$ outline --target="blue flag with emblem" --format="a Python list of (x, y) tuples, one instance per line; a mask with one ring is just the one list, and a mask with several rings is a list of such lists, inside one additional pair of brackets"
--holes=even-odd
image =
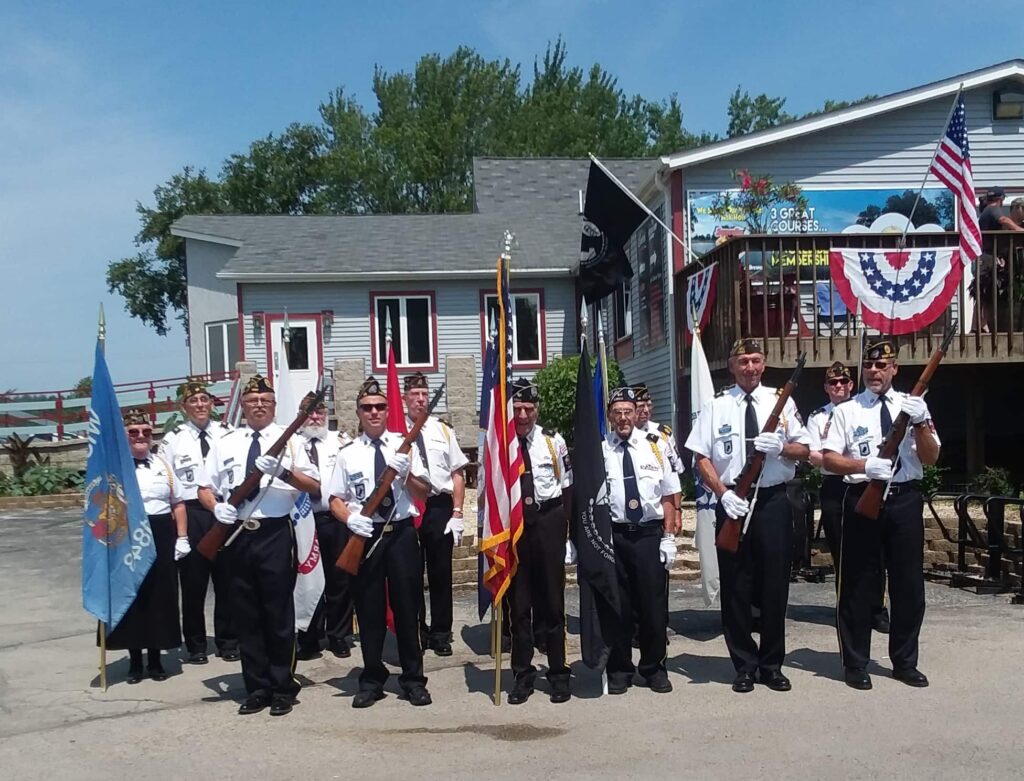
[(595, 406), (597, 411), (598, 427), (601, 437), (605, 437), (607, 433), (607, 418), (604, 412), (605, 408), (604, 387), (602, 357), (602, 351), (599, 349), (596, 359), (595, 372), (593, 382), (593, 393), (595, 400)]
[(135, 599), (139, 588), (156, 558), (155, 545), (136, 477), (134, 464), (113, 386), (105, 360), (102, 343), (97, 341), (88, 428), (89, 446), (86, 474), (82, 567), (83, 608), (106, 624), (108, 633), (116, 627)]

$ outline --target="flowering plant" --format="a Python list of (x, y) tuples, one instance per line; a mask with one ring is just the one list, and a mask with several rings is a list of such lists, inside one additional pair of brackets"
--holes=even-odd
[(768, 233), (773, 216), (772, 211), (779, 203), (792, 204), (797, 215), (802, 215), (806, 210), (808, 204), (801, 188), (790, 181), (777, 186), (769, 175), (753, 174), (745, 169), (733, 171), (733, 176), (740, 188), (738, 192), (719, 193), (713, 201), (709, 211), (713, 216), (730, 221), (744, 221), (750, 234), (763, 234)]

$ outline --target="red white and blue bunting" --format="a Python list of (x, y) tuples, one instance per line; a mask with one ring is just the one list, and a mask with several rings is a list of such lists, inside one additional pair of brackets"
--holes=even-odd
[(925, 328), (940, 317), (956, 292), (964, 272), (965, 265), (957, 248), (930, 248), (899, 251), (852, 249), (832, 249), (829, 254), (830, 269), (834, 285), (850, 312), (857, 311), (859, 301), (863, 321), (867, 326), (894, 335), (911, 333)]
[(685, 305), (687, 329), (686, 334), (686, 343), (690, 345), (695, 328), (703, 329), (709, 321), (711, 309), (714, 302), (718, 273), (717, 262), (691, 276), (688, 280)]

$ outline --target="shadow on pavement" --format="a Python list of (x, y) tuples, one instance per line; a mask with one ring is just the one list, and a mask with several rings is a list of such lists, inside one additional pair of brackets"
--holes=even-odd
[(838, 681), (843, 681), (843, 669), (840, 654), (836, 651), (820, 651), (808, 648), (799, 648), (787, 654), (784, 664), (786, 666), (811, 672), (817, 677), (822, 677)]
[(488, 656), (491, 651), (491, 624), (488, 622), (470, 626), (465, 624), (461, 630), (460, 636), (464, 644), (475, 654), (479, 656)]
[(668, 624), (675, 634), (690, 639), (703, 642), (714, 639), (722, 634), (721, 615), (718, 609), (710, 608), (705, 610), (682, 610), (670, 612)]
[(714, 656), (681, 654), (666, 660), (666, 668), (669, 673), (676, 673), (687, 679), (690, 684), (703, 684), (716, 683), (730, 685), (736, 674), (731, 660), (726, 656)]
[(241, 671), (207, 678), (202, 680), (204, 686), (216, 695), (202, 698), (203, 702), (215, 702), (225, 700), (233, 700), (241, 702), (247, 695)]
[(789, 604), (787, 611), (787, 619), (800, 622), (835, 627), (835, 607), (827, 605), (811, 605), (803, 604), (799, 605)]

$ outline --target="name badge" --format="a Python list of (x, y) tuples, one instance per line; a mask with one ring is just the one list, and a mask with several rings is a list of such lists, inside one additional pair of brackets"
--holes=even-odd
[(865, 437), (868, 433), (868, 429), (863, 426), (858, 426), (853, 430), (852, 437), (855, 439), (859, 439)]
[(724, 424), (719, 429), (719, 435), (729, 434), (732, 430), (731, 424)]

